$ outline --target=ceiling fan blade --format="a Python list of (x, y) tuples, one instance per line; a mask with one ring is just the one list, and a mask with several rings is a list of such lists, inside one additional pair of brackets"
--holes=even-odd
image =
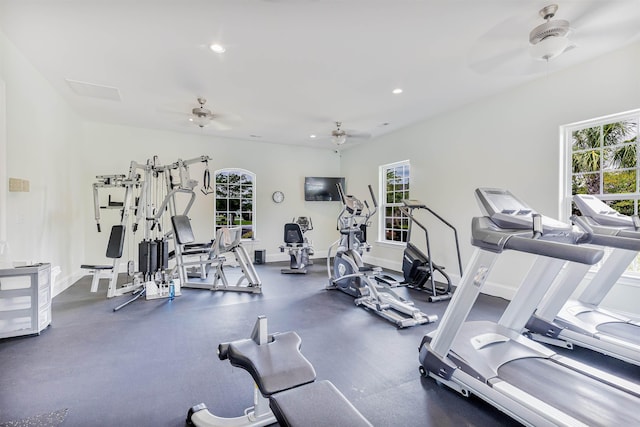
[(372, 137), (372, 134), (367, 132), (362, 132), (346, 130), (346, 136), (349, 138), (369, 139)]
[(529, 45), (528, 34), (530, 29), (537, 24), (540, 19), (519, 9), (511, 16), (495, 25), (479, 37), (469, 51), (468, 60), (469, 67), (476, 72), (482, 74), (497, 72), (497, 73), (508, 74), (518, 73), (518, 69), (523, 67), (522, 61), (528, 62), (531, 58), (526, 54)]
[(514, 48), (490, 55), (484, 57), (472, 58), (469, 64), (470, 68), (480, 74), (484, 74), (503, 70), (507, 70), (513, 66), (513, 62), (518, 60), (518, 58), (527, 48), (525, 45), (520, 47)]
[(581, 1), (573, 2), (562, 5), (557, 14), (558, 16), (569, 20), (572, 27), (579, 29), (588, 27), (593, 28), (598, 25), (611, 29), (615, 29), (622, 19), (626, 19), (636, 16), (640, 11), (640, 2), (633, 0), (615, 0), (611, 1)]
[(569, 38), (585, 45), (585, 40), (589, 40), (598, 39), (604, 43), (621, 42), (627, 42), (640, 35), (640, 26), (635, 18), (629, 18), (627, 19), (619, 19), (615, 24), (603, 22), (593, 23), (587, 26), (578, 27), (570, 34)]
[(187, 115), (191, 115), (191, 105), (188, 103), (167, 103), (156, 107), (155, 112), (162, 114), (180, 115), (184, 116)]
[(640, 26), (636, 17), (640, 14), (640, 2), (633, 0), (619, 0), (615, 1), (600, 1), (582, 2), (575, 2), (567, 4), (567, 16), (570, 21), (572, 29), (568, 37), (579, 45), (591, 48), (595, 46), (604, 46), (617, 43), (627, 42), (640, 35)]
[(209, 125), (217, 130), (221, 131), (225, 131), (233, 129), (232, 128), (232, 127), (214, 118), (210, 121)]

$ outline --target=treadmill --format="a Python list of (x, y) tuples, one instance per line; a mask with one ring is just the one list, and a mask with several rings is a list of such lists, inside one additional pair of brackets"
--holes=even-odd
[(599, 307), (601, 302), (640, 251), (640, 232), (638, 232), (638, 218), (622, 215), (594, 196), (588, 195), (575, 195), (574, 202), (583, 215), (573, 218), (577, 225), (593, 234), (610, 235), (608, 246), (613, 249), (578, 298), (570, 298), (589, 269), (578, 265), (569, 265), (563, 273), (563, 278), (556, 283), (545, 297), (526, 326), (532, 338), (538, 341), (569, 348), (576, 345), (600, 352), (636, 365), (640, 365), (640, 321)]
[[(603, 250), (583, 243), (594, 243), (599, 239), (572, 226), (540, 215), (508, 191), (501, 189), (479, 188), (474, 193), (485, 216), (473, 218), (471, 242), (475, 249), (469, 264), (437, 329), (424, 337), (419, 347), (420, 372), (466, 396), (474, 394), (525, 425), (534, 426), (585, 426), (640, 425), (640, 384), (629, 381), (560, 355), (523, 335), (525, 325), (566, 262), (592, 265), (602, 260)], [(497, 258), (505, 250), (510, 250), (537, 255), (529, 272), (498, 322), (466, 320)]]

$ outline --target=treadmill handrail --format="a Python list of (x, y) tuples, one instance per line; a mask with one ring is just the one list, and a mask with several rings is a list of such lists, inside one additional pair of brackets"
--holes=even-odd
[(472, 245), (486, 250), (499, 253), (505, 250), (512, 250), (585, 264), (592, 265), (600, 261), (604, 254), (603, 249), (567, 243), (566, 236), (558, 236), (557, 239), (564, 239), (564, 241), (552, 240), (556, 236), (546, 235), (542, 238), (534, 238), (533, 233), (520, 230), (501, 230), (487, 217), (474, 217), (472, 221)]
[(636, 251), (640, 251), (640, 233), (635, 231), (624, 230), (617, 227), (610, 227), (599, 225), (591, 225), (585, 217), (575, 215), (571, 217), (573, 223), (583, 230), (589, 235), (590, 239), (587, 243), (597, 245)]
[(604, 252), (600, 249), (592, 248), (581, 246), (576, 246), (571, 244), (546, 240), (536, 239), (519, 235), (512, 235), (505, 243), (504, 248), (507, 249), (555, 258), (585, 264), (592, 265), (598, 262), (602, 259)]

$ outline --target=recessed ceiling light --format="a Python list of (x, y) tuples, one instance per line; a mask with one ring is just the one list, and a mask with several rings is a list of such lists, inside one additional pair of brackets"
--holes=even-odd
[(316, 135), (314, 134), (312, 134), (308, 137), (312, 138), (316, 138)]
[(227, 49), (223, 46), (219, 44), (214, 43), (209, 46), (212, 51), (216, 53), (224, 53), (226, 50)]
[(393, 90), (392, 93), (395, 94), (400, 94), (404, 91), (400, 88), (397, 88)]

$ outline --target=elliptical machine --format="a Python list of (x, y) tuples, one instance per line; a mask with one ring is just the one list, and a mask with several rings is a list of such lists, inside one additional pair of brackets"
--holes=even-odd
[[(400, 208), (401, 212), (409, 218), (406, 247), (403, 256), (402, 266), (404, 278), (403, 285), (411, 288), (429, 293), (429, 302), (448, 300), (452, 297), (452, 283), (448, 274), (444, 271), (446, 267), (435, 264), (432, 260), (428, 229), (414, 217), (414, 210), (425, 210), (453, 230), (456, 248), (460, 278), (463, 274), (457, 230), (449, 223), (419, 200), (403, 199), (403, 204)], [(414, 226), (418, 227), (425, 233), (427, 255), (411, 242), (412, 231)], [(440, 280), (434, 280), (437, 273)]]
[(284, 244), (280, 246), (280, 252), (288, 250), (290, 258), (290, 268), (281, 269), (281, 273), (286, 274), (307, 274), (306, 267), (313, 264), (309, 257), (314, 254), (312, 243), (304, 234), (308, 231), (313, 230), (312, 222), (310, 217), (301, 216), (295, 219), (290, 223), (286, 223), (284, 227)]
[[(366, 229), (369, 224), (369, 219), (377, 212), (377, 203), (371, 185), (368, 186), (373, 204), (372, 210), (366, 201), (362, 202), (354, 196), (345, 194), (339, 183), (338, 190), (342, 201), (343, 207), (338, 216), (338, 227), (340, 234), (340, 238), (330, 246), (327, 256), (327, 268), (329, 279), (329, 284), (325, 289), (337, 289), (355, 297), (355, 304), (369, 309), (384, 318), (390, 321), (400, 328), (433, 322), (437, 320), (437, 315), (427, 315), (414, 306), (413, 302), (403, 298), (393, 291), (389, 285), (383, 280), (377, 280), (377, 276), (383, 276), (381, 267), (366, 266), (362, 259), (363, 252), (371, 249), (366, 240)], [(334, 249), (333, 266), (331, 263)]]

